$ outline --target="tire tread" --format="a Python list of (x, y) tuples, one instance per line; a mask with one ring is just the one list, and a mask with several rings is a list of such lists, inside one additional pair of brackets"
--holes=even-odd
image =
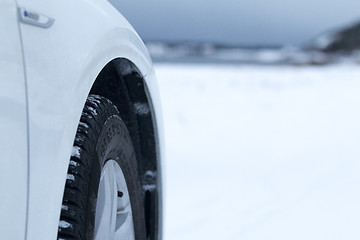
[(58, 231), (58, 239), (86, 239), (84, 232), (84, 228), (86, 225), (86, 213), (88, 201), (87, 202), (88, 191), (87, 187), (90, 180), (91, 164), (91, 155), (95, 153), (91, 146), (96, 144), (95, 136), (97, 136), (101, 130), (98, 126), (104, 116), (111, 114), (115, 114), (119, 115), (119, 113), (115, 106), (108, 100), (100, 96), (94, 95), (90, 95), (85, 104), (76, 135), (73, 146), (78, 148), (81, 157), (71, 156), (71, 161), (76, 164), (70, 164), (67, 173), (73, 175), (76, 181), (69, 179), (66, 180), (63, 200), (60, 221), (71, 222), (70, 227), (59, 226)]

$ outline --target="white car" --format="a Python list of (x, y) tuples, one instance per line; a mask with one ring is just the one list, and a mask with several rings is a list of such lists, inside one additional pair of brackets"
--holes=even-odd
[(105, 0), (66, 0), (56, 1), (34, 0), (0, 0), (0, 106), (0, 238), (9, 240), (94, 239), (134, 239), (138, 240), (161, 239), (161, 152), (162, 132), (161, 113), (156, 80), (150, 57), (142, 41), (131, 26), (111, 3)]

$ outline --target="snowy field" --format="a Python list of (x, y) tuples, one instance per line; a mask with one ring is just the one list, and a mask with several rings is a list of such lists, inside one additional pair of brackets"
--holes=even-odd
[(164, 163), (165, 199), (165, 231), (164, 240), (269, 240), (301, 240), (360, 239), (360, 66), (350, 65), (340, 65), (320, 67), (203, 65), (169, 64), (155, 64), (163, 106), (167, 151)]

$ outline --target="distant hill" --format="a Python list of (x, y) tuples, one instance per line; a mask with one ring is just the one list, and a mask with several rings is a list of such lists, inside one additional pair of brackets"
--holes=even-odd
[(360, 50), (360, 21), (349, 26), (333, 31), (325, 33), (321, 35), (312, 42), (311, 48), (323, 51), (329, 53), (351, 53), (356, 50)]
[(312, 41), (304, 46), (300, 47), (288, 46), (246, 46), (240, 45), (236, 46), (232, 46), (207, 42), (177, 42), (155, 41), (147, 41), (146, 44), (150, 54), (155, 62), (192, 63), (210, 63), (253, 64), (272, 65), (276, 64), (301, 66), (304, 65), (324, 65), (338, 63), (348, 63), (350, 62), (360, 64), (360, 21), (349, 26), (328, 32), (317, 37)]

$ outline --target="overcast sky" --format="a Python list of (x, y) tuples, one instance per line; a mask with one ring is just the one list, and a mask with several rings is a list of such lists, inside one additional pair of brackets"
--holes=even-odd
[(208, 0), (112, 0), (117, 2), (122, 13), (130, 22), (144, 40), (189, 41), (203, 41), (220, 43), (250, 45), (277, 45), (281, 44), (298, 45), (329, 29), (360, 20), (360, 0), (241, 0), (220, 0), (216, 1)]

